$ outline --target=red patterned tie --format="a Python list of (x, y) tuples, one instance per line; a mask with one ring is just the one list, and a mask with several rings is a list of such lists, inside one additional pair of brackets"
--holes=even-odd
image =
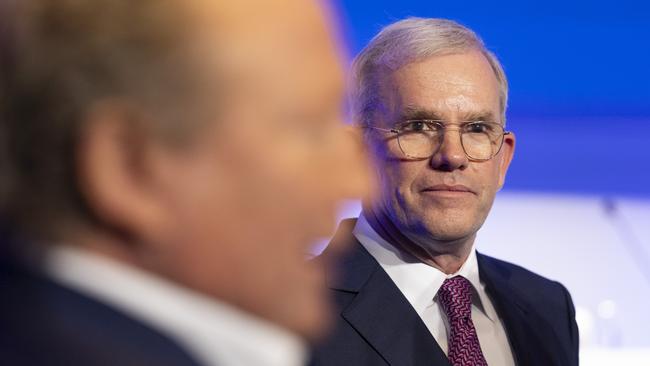
[(453, 366), (488, 366), (482, 352), (475, 328), (471, 319), (471, 305), (472, 287), (470, 282), (461, 276), (457, 276), (450, 279), (446, 279), (438, 292), (438, 299), (440, 304), (447, 315), (450, 327), (450, 333), (448, 358)]

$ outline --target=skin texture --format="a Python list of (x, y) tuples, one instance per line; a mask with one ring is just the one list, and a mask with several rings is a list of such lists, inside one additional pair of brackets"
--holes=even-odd
[(168, 146), (144, 129), (135, 129), (133, 121), (156, 117), (146, 112), (134, 113), (129, 100), (102, 100), (90, 107), (77, 155), (80, 187), (89, 207), (97, 219), (97, 225), (70, 225), (66, 241), (81, 243), (88, 249), (155, 273), (256, 314), (310, 339), (319, 336), (327, 329), (329, 309), (320, 268), (304, 259), (310, 245), (318, 238), (332, 234), (336, 204), (340, 199), (364, 195), (368, 173), (359, 142), (346, 132), (340, 120), (343, 78), (334, 42), (323, 9), (313, 2), (292, 0), (219, 2), (195, 0), (178, 2), (194, 16), (194, 43), (187, 46), (203, 89), (191, 114), (205, 120), (197, 134), (182, 148)]
[(408, 160), (402, 156), (396, 140), (389, 135), (375, 132), (369, 138), (369, 148), (375, 174), (381, 191), (379, 199), (365, 201), (365, 209), (371, 224), (379, 233), (419, 259), (447, 273), (452, 273), (458, 270), (469, 254), (477, 232), (485, 220), (493, 203), (496, 193), (504, 184), (506, 173), (514, 152), (515, 138), (512, 134), (506, 136), (501, 152), (491, 160), (483, 162), (472, 162), (465, 156), (456, 124), (479, 116), (499, 122), (500, 113), (497, 81), (488, 62), (479, 51), (470, 51), (465, 53), (430, 57), (424, 60), (408, 64), (387, 76), (381, 90), (386, 111), (374, 124), (383, 127), (390, 127), (406, 118), (419, 118), (442, 119), (448, 127), (442, 146), (428, 159)]

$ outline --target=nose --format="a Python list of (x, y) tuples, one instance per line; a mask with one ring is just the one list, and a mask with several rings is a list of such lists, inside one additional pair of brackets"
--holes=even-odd
[(463, 170), (468, 166), (469, 162), (462, 145), (460, 131), (457, 129), (446, 128), (444, 133), (441, 137), (440, 145), (438, 149), (430, 159), (430, 164), (433, 169), (443, 171), (453, 171), (458, 169)]

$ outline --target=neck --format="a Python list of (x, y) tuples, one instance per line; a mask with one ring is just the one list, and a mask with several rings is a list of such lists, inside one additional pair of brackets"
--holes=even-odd
[(399, 230), (387, 213), (383, 209), (364, 204), (363, 212), (370, 225), (381, 237), (399, 250), (413, 256), (423, 263), (438, 269), (447, 274), (451, 274), (457, 272), (466, 261), (472, 249), (473, 243), (475, 238), (475, 234), (462, 238), (450, 240), (437, 240), (433, 237), (424, 239), (414, 238)]

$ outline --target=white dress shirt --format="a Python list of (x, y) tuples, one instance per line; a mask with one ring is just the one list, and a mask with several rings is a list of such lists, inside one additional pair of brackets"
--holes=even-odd
[(485, 285), (480, 281), (476, 253), (473, 247), (469, 256), (458, 272), (448, 275), (441, 271), (418, 260), (410, 254), (401, 252), (385, 240), (372, 228), (363, 214), (361, 214), (352, 233), (366, 249), (378, 262), (413, 307), (444, 352), (448, 354), (448, 346), (449, 328), (446, 316), (439, 303), (436, 296), (445, 279), (457, 276), (461, 276), (469, 280), (473, 288), (471, 316), (476, 330), (484, 357), (489, 365), (508, 366), (515, 365), (513, 355), (507, 337), (504, 326), (485, 290)]
[(292, 366), (303, 365), (306, 358), (305, 346), (300, 338), (282, 328), (229, 305), (178, 285), (158, 276), (89, 252), (68, 246), (60, 245), (51, 247), (46, 256), (46, 274), (63, 285), (111, 306), (129, 315), (174, 340), (199, 362), (205, 365), (232, 366)]

